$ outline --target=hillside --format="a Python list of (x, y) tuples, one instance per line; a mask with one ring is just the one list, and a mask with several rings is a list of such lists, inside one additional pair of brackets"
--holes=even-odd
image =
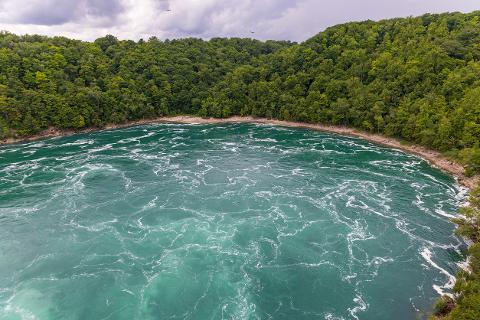
[(92, 43), (58, 37), (18, 36), (5, 32), (0, 35), (0, 137), (31, 135), (52, 126), (59, 128), (101, 127), (108, 123), (117, 123), (165, 115), (190, 114), (218, 117), (249, 115), (286, 120), (340, 124), (404, 139), (444, 152), (448, 152), (462, 161), (473, 174), (480, 168), (480, 28), (480, 11), (468, 14), (455, 13), (371, 22), (349, 23), (332, 27), (301, 44), (269, 41), (264, 43), (249, 39), (213, 39), (209, 41), (191, 39), (159, 41), (156, 37), (143, 42), (121, 41), (112, 36), (101, 38)]
[[(6, 32), (0, 33), (0, 138), (23, 137), (36, 134), (51, 127), (74, 130), (166, 116), (185, 115), (222, 118), (237, 115), (346, 126), (411, 142), (439, 151), (463, 164), (468, 174), (480, 173), (480, 10), (469, 14), (453, 13), (398, 19), (349, 23), (331, 27), (303, 43), (216, 38), (206, 41), (198, 39), (121, 41), (110, 35), (91, 42), (72, 40), (63, 37), (19, 36)], [(478, 319), (480, 294), (479, 271), (480, 252), (478, 242), (480, 235), (479, 191), (472, 192), (472, 207), (464, 212), (470, 220), (459, 220), (461, 234), (478, 243), (470, 249), (472, 274), (462, 272), (455, 290), (460, 297), (451, 319)], [(446, 314), (452, 304), (446, 300), (444, 305), (439, 305), (439, 314)]]
[(332, 27), (300, 45), (293, 46), (277, 52), (270, 57), (261, 57), (255, 60), (256, 65), (237, 68), (214, 88), (209, 98), (203, 104), (202, 115), (221, 116), (236, 114), (270, 117), (288, 120), (345, 125), (414, 142), (459, 157), (472, 173), (480, 169), (480, 150), (478, 146), (480, 139), (480, 11), (470, 14), (426, 15), (418, 18), (398, 19), (375, 22), (351, 23)]

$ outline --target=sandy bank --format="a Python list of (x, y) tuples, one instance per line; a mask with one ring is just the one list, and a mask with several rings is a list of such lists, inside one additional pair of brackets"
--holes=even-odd
[[(104, 129), (112, 129), (152, 123), (173, 123), (196, 124), (235, 123), (258, 123), (300, 128), (305, 128), (361, 138), (376, 144), (399, 149), (409, 153), (415, 154), (425, 159), (432, 165), (454, 176), (458, 179), (459, 184), (471, 189), (477, 185), (480, 181), (480, 176), (469, 177), (465, 176), (464, 169), (461, 165), (450, 160), (440, 153), (418, 145), (405, 144), (396, 139), (374, 134), (372, 134), (341, 126), (336, 126), (285, 121), (250, 117), (233, 117), (225, 119), (205, 118), (190, 116), (176, 116), (172, 117), (164, 117), (151, 120), (141, 120), (118, 125), (107, 125)], [(101, 130), (97, 128), (90, 128), (79, 131), (65, 130), (59, 130), (52, 128), (34, 136), (20, 139), (8, 139), (1, 142), (4, 144), (36, 140), (45, 138), (63, 136), (78, 133), (83, 133)]]

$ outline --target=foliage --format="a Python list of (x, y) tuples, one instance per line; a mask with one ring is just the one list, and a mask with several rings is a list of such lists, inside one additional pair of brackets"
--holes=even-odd
[(459, 210), (463, 218), (454, 219), (454, 222), (458, 224), (457, 234), (461, 236), (465, 237), (475, 243), (480, 243), (480, 186), (479, 186), (471, 192), (468, 201), (468, 206), (463, 207)]
[[(372, 132), (396, 137), (453, 155), (465, 165), (468, 174), (480, 173), (480, 11), (470, 13), (428, 14), (420, 17), (343, 24), (329, 28), (301, 44), (271, 41), (263, 42), (250, 39), (212, 39), (208, 41), (189, 39), (160, 41), (153, 37), (146, 41), (121, 41), (110, 35), (90, 43), (59, 37), (19, 36), (6, 32), (0, 33), (0, 138), (31, 135), (51, 127), (76, 129), (175, 114), (192, 114), (207, 117), (228, 117), (234, 115), (248, 115), (286, 120), (324, 123), (349, 126)], [(472, 273), (460, 272), (455, 290), (458, 295), (457, 305), (446, 317), (450, 319), (480, 319), (480, 248), (479, 242), (480, 194), (478, 190), (471, 194), (470, 207), (462, 209), (465, 218), (456, 221), (459, 225), (458, 232), (477, 243), (470, 248)], [(449, 300), (438, 304), (439, 315), (451, 308)]]
[(121, 41), (110, 35), (90, 43), (59, 37), (51, 38), (40, 36), (17, 36), (3, 31), (0, 35), (0, 137), (32, 135), (50, 127), (78, 129), (91, 126), (101, 127), (109, 123), (120, 123), (132, 120), (184, 113), (198, 114), (203, 104), (213, 106), (207, 110), (217, 116), (229, 116), (231, 112), (209, 97), (209, 89), (237, 68), (248, 64), (258, 56), (265, 56), (292, 45), (288, 42), (269, 41), (265, 42), (249, 39), (213, 39), (209, 41), (190, 39), (160, 41), (155, 38), (140, 42)]
[(434, 315), (438, 317), (443, 317), (449, 314), (455, 306), (455, 302), (453, 298), (450, 297), (445, 295), (439, 299), (435, 305), (434, 311)]
[(475, 320), (480, 319), (480, 243), (476, 243), (469, 248), (470, 261), (470, 272), (462, 270), (457, 276), (457, 281), (454, 288), (454, 292), (458, 295), (456, 299), (456, 305), (452, 310), (445, 318), (448, 320)]
[(226, 117), (234, 115), (247, 115), (296, 121), (317, 122), (349, 126), (372, 132), (396, 137), (453, 155), (466, 166), (468, 174), (480, 172), (480, 12), (469, 13), (429, 14), (420, 17), (351, 23), (331, 27), (301, 44), (271, 41), (263, 42), (250, 39), (188, 39), (160, 41), (153, 37), (146, 41), (121, 41), (110, 35), (89, 43), (60, 37), (18, 36), (5, 32), (0, 34), (0, 137), (31, 135), (50, 127), (76, 129), (175, 114), (192, 114), (207, 117)]
[(443, 319), (452, 320), (475, 320), (480, 319), (480, 185), (472, 191), (468, 200), (468, 206), (461, 208), (462, 217), (454, 221), (460, 226), (457, 230), (458, 234), (465, 237), (474, 243), (469, 249), (469, 271), (462, 270), (458, 273), (454, 291), (456, 295), (455, 307), (452, 308), (452, 301), (444, 296), (437, 304), (435, 310), (435, 315)]

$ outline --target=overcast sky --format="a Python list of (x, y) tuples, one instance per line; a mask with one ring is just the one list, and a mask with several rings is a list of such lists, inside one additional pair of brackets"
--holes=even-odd
[(385, 18), (419, 15), (429, 12), (461, 11), (468, 12), (480, 9), (480, 0), (0, 0), (0, 30), (6, 30), (18, 34), (32, 34), (61, 35), (86, 40), (92, 40), (106, 34), (112, 34), (122, 39), (147, 39), (151, 36), (156, 36), (160, 39), (186, 37), (254, 37), (260, 39), (278, 39), (302, 41), (332, 25), (344, 22), (370, 19), (377, 20)]

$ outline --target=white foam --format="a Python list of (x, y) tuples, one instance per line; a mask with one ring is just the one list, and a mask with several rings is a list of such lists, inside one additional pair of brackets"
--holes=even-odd
[(453, 219), (458, 217), (458, 215), (455, 215), (447, 213), (444, 210), (440, 209), (436, 209), (435, 212), (440, 215), (450, 219)]
[(440, 273), (444, 274), (448, 279), (447, 283), (442, 286), (437, 285), (433, 284), (433, 289), (440, 295), (447, 295), (451, 297), (453, 297), (452, 293), (445, 292), (444, 289), (451, 289), (454, 287), (455, 281), (455, 277), (437, 264), (431, 259), (433, 255), (430, 249), (425, 247), (420, 253), (422, 257), (426, 260), (429, 265), (440, 271)]
[(88, 153), (94, 153), (103, 151), (108, 150), (112, 148), (112, 145), (111, 144), (107, 144), (107, 145), (95, 148), (88, 150)]
[(350, 311), (351, 316), (357, 320), (359, 319), (357, 315), (357, 313), (362, 312), (367, 310), (368, 306), (368, 305), (363, 299), (361, 295), (357, 294), (353, 301), (356, 305), (356, 306), (352, 308), (348, 308), (349, 313)]

